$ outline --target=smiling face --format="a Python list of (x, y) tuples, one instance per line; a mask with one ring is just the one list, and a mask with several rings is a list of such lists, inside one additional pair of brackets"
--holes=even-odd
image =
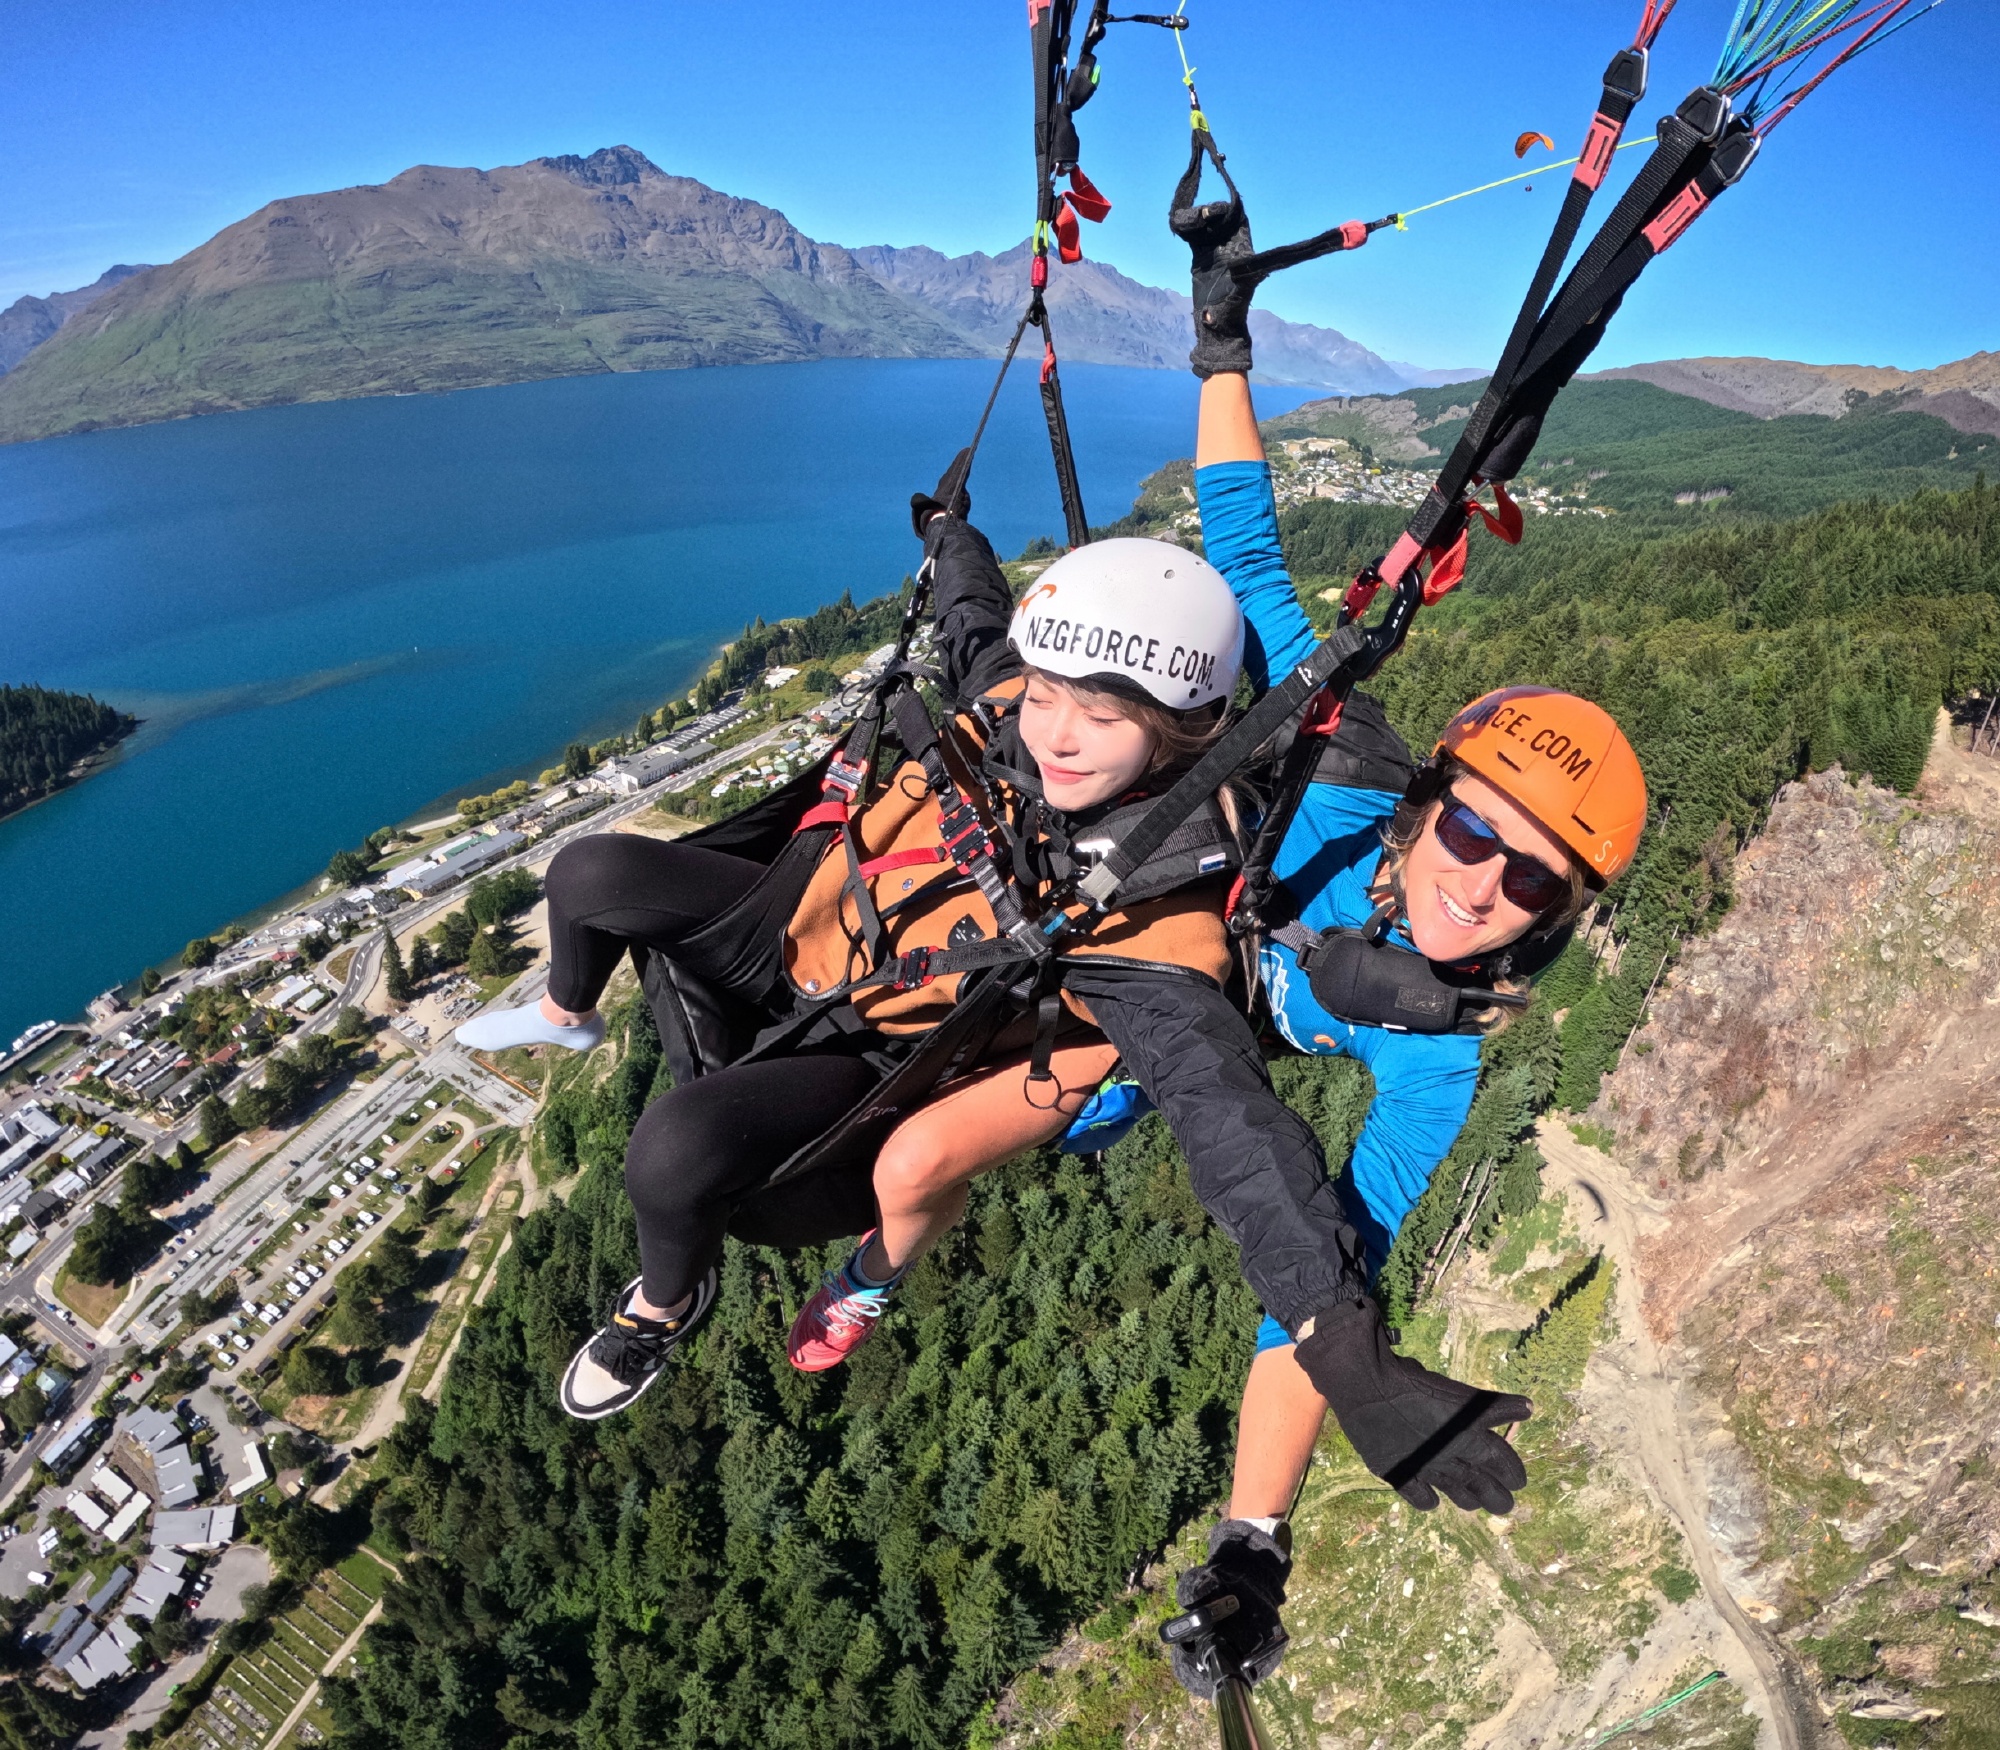
[[(1501, 892), (1506, 860), (1497, 855), (1477, 864), (1460, 863), (1439, 841), (1434, 827), (1442, 803), (1434, 805), (1422, 832), (1405, 857), (1402, 875), (1408, 930), (1418, 950), (1431, 960), (1450, 961), (1470, 960), (1519, 939), (1537, 922), (1537, 915), (1514, 904)], [(1571, 861), (1563, 843), (1492, 784), (1469, 772), (1455, 779), (1449, 793), (1483, 820), (1509, 848), (1530, 855), (1567, 879)]]
[(1116, 797), (1133, 788), (1146, 773), (1153, 758), (1152, 737), (1142, 725), (1123, 712), (1115, 699), (1098, 692), (1080, 692), (1058, 679), (1029, 668), (1018, 717), (1021, 739), (1035, 760), (1048, 804), (1065, 812), (1079, 812)]

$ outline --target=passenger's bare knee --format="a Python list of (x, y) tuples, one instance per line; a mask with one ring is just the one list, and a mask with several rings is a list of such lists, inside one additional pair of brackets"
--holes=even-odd
[(886, 1201), (930, 1195), (950, 1184), (953, 1177), (939, 1141), (919, 1129), (899, 1131), (891, 1136), (879, 1152), (874, 1173), (878, 1197)]

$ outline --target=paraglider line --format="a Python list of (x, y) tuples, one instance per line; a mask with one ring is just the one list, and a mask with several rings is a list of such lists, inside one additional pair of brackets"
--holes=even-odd
[[(1579, 162), (1580, 156), (1541, 165), (1536, 168), (1490, 182), (1415, 208), (1405, 210), (1397, 215), (1396, 225), (1398, 229), (1407, 229), (1403, 222), (1410, 216), (1437, 208), (1479, 193), (1520, 181)], [(1620, 151), (1655, 143), (1655, 135), (1620, 143), (1616, 150)]]

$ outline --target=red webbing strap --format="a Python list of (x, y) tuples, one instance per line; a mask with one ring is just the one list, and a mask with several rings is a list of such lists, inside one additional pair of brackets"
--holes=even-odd
[(871, 878), (903, 868), (924, 864), (936, 864), (947, 860), (948, 853), (945, 847), (939, 846), (895, 852), (861, 863), (857, 871), (862, 878)]
[(1594, 193), (1599, 188), (1613, 161), (1622, 132), (1623, 121), (1611, 118), (1599, 110), (1593, 117), (1573, 174), (1573, 180)]
[(1465, 575), (1468, 531), (1462, 528), (1453, 544), (1442, 553), (1435, 556), (1430, 570), (1422, 583), (1422, 599), (1425, 605), (1432, 605), (1458, 585)]
[(1642, 234), (1656, 255), (1669, 248), (1710, 203), (1710, 196), (1698, 180), (1689, 183), (1661, 213), (1643, 229)]
[(1524, 530), (1523, 515), (1518, 505), (1506, 492), (1504, 482), (1490, 482), (1496, 499), (1497, 511), (1490, 511), (1475, 497), (1468, 497), (1467, 506), (1479, 515), (1490, 534), (1509, 545), (1520, 544)]
[(1079, 167), (1073, 167), (1069, 173), (1070, 189), (1065, 199), (1083, 219), (1095, 223), (1104, 221), (1112, 209), (1112, 202), (1101, 193)]
[(794, 834), (819, 826), (845, 826), (849, 817), (849, 808), (847, 802), (837, 797), (821, 801), (805, 812), (794, 829)]
[(1399, 537), (1388, 553), (1375, 567), (1378, 584), (1398, 585), (1406, 573), (1422, 559), (1424, 549), (1420, 541), (1406, 529)]
[(1337, 731), (1344, 711), (1345, 697), (1333, 695), (1322, 689), (1309, 703), (1298, 727), (1297, 734), (1331, 738)]
[(1057, 205), (1053, 226), (1058, 246), (1059, 259), (1066, 264), (1072, 264), (1081, 260), (1080, 230), (1076, 214), (1065, 196)]

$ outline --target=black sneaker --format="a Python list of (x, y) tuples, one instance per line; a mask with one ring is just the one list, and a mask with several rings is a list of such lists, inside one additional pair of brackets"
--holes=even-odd
[(628, 1309), (641, 1280), (636, 1279), (621, 1293), (610, 1322), (575, 1354), (561, 1382), (560, 1397), (564, 1411), (577, 1419), (600, 1419), (626, 1409), (654, 1382), (677, 1346), (701, 1323), (713, 1305), (719, 1283), (712, 1267), (697, 1285), (688, 1308), (672, 1319), (654, 1320), (638, 1317)]

